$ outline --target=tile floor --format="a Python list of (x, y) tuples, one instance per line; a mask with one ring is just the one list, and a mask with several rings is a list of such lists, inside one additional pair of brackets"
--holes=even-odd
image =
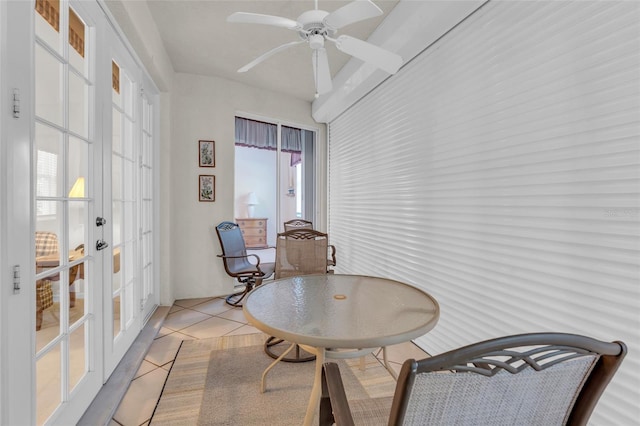
[[(159, 333), (152, 344), (128, 390), (111, 421), (110, 426), (132, 426), (149, 425), (156, 405), (182, 340), (200, 339), (230, 335), (260, 333), (257, 329), (247, 324), (241, 308), (234, 308), (226, 304), (223, 298), (205, 298), (201, 299), (189, 299), (176, 301), (170, 310)], [(413, 343), (409, 342), (404, 344), (395, 345), (387, 349), (389, 360), (394, 369), (398, 372), (403, 361), (408, 358), (422, 359), (427, 355)]]

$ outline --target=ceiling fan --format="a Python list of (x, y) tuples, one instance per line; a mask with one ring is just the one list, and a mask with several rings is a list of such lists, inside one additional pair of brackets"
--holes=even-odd
[(355, 0), (331, 13), (318, 9), (318, 0), (315, 0), (315, 9), (304, 12), (295, 20), (276, 16), (243, 12), (236, 12), (227, 17), (227, 21), (235, 23), (247, 23), (269, 25), (293, 30), (298, 33), (300, 40), (289, 42), (268, 51), (239, 69), (238, 72), (245, 72), (277, 53), (299, 44), (308, 43), (312, 50), (312, 58), (313, 72), (317, 97), (332, 90), (331, 74), (325, 46), (325, 40), (332, 42), (341, 51), (373, 65), (390, 74), (395, 74), (403, 63), (402, 59), (399, 55), (359, 39), (346, 35), (334, 36), (339, 29), (350, 24), (382, 15), (383, 11), (370, 0)]

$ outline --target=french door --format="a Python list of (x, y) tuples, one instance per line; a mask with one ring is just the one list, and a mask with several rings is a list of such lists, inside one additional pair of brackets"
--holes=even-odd
[[(3, 43), (0, 65), (2, 95), (16, 99), (9, 110), (3, 105), (2, 126), (2, 178), (11, 184), (3, 186), (2, 235), (2, 272), (17, 274), (13, 292), (0, 291), (2, 353), (0, 357), (0, 424), (75, 424), (139, 333), (144, 321), (159, 302), (154, 278), (154, 204), (153, 189), (157, 92), (108, 22), (97, 1), (41, 0), (0, 2), (0, 24), (10, 43)], [(15, 110), (10, 120), (4, 112)]]
[(35, 347), (35, 423), (72, 421), (80, 415), (89, 397), (95, 394), (102, 384), (101, 358), (98, 354), (103, 333), (100, 297), (103, 280), (104, 258), (97, 250), (94, 241), (103, 238), (104, 231), (92, 217), (103, 216), (102, 185), (103, 163), (99, 140), (103, 131), (96, 104), (99, 73), (95, 46), (97, 10), (90, 5), (61, 1), (36, 1), (33, 9), (34, 35), (34, 124), (33, 133), (34, 159), (32, 163), (35, 199), (32, 214), (35, 231)]
[(139, 196), (138, 189), (138, 171), (141, 139), (140, 128), (139, 95), (142, 89), (141, 82), (141, 73), (121, 41), (113, 31), (108, 31), (111, 64), (103, 64), (111, 69), (112, 81), (110, 93), (110, 107), (104, 110), (104, 123), (111, 123), (110, 129), (105, 132), (111, 143), (104, 144), (103, 151), (104, 161), (108, 171), (104, 173), (103, 182), (105, 203), (110, 211), (111, 224), (104, 229), (110, 233), (110, 238), (104, 242), (112, 245), (105, 249), (111, 254), (106, 261), (108, 265), (103, 296), (105, 303), (105, 376), (110, 374), (131, 344), (141, 328), (142, 320), (140, 313), (141, 307), (136, 301), (141, 299), (138, 250), (139, 246), (138, 236), (140, 227), (138, 223)]

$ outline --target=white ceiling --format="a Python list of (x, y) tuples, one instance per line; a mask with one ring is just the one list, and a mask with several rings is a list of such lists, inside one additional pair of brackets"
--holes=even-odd
[[(146, 0), (175, 71), (202, 75), (217, 76), (311, 101), (315, 93), (311, 61), (311, 49), (305, 44), (300, 44), (273, 56), (245, 73), (236, 73), (238, 69), (262, 54), (280, 45), (300, 39), (295, 31), (263, 25), (230, 23), (226, 22), (227, 16), (236, 11), (266, 14), (285, 17), (295, 20), (302, 13), (315, 7), (314, 0), (288, 0), (284, 1), (260, 0), (237, 0), (233, 1), (211, 0), (198, 1), (192, 0)], [(347, 26), (341, 29), (337, 35), (344, 34), (366, 40), (397, 2), (397, 0), (372, 0), (383, 10), (384, 15)], [(337, 50), (332, 43), (326, 43), (332, 76), (336, 74), (351, 57)], [(319, 0), (318, 8), (330, 12), (350, 2), (349, 1)]]

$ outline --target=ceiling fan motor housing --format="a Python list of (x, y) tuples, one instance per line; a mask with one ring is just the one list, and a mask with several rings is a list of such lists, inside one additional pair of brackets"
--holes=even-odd
[(309, 40), (310, 44), (313, 49), (316, 49), (324, 46), (324, 39), (321, 44), (318, 45), (319, 42), (317, 37), (312, 37), (315, 35), (320, 35), (323, 39), (325, 35), (332, 36), (336, 31), (325, 26), (323, 22), (324, 18), (330, 13), (322, 10), (310, 10), (303, 13), (297, 18), (297, 22), (302, 26), (302, 30), (298, 32), (301, 38), (305, 40)]

